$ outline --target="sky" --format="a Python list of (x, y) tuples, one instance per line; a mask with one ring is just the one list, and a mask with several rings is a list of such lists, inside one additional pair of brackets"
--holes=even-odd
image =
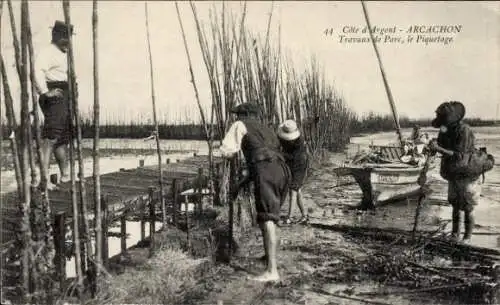
[[(430, 2), (368, 1), (366, 4), (372, 26), (387, 28), (396, 27), (398, 32), (393, 35), (407, 39), (407, 29), (412, 25), (425, 26), (439, 25), (462, 26), (459, 34), (441, 34), (454, 39), (451, 43), (378, 43), (381, 59), (399, 114), (415, 118), (431, 117), (439, 103), (448, 100), (461, 100), (467, 108), (467, 116), (494, 119), (497, 114), (500, 100), (500, 2)], [(372, 111), (389, 115), (390, 108), (372, 43), (341, 43), (339, 37), (345, 27), (362, 28), (366, 25), (361, 4), (357, 1), (276, 1), (248, 1), (247, 25), (254, 33), (265, 35), (268, 17), (272, 7), (271, 38), (277, 43), (279, 25), (281, 29), (281, 49), (289, 55), (297, 69), (302, 70), (315, 56), (325, 75), (353, 110), (360, 114)], [(102, 120), (152, 122), (151, 93), (145, 22), (145, 1), (99, 1), (99, 12), (98, 46), (100, 99)], [(160, 121), (173, 123), (198, 119), (197, 106), (174, 2), (164, 1), (148, 1), (148, 7), (157, 105)], [(75, 65), (80, 94), (79, 103), (81, 112), (89, 112), (93, 104), (92, 1), (71, 1), (71, 20), (75, 27), (74, 45)], [(210, 88), (198, 41), (192, 12), (188, 2), (180, 1), (179, 5), (201, 101), (205, 109), (211, 103)], [(56, 19), (64, 20), (61, 1), (30, 1), (30, 12), (35, 52), (50, 42), (50, 27)], [(19, 110), (19, 83), (15, 70), (10, 21), (4, 4), (1, 25), (1, 50), (8, 69), (9, 82)], [(221, 2), (195, 2), (201, 21), (207, 23), (211, 6), (221, 9)], [(241, 13), (242, 2), (230, 2), (225, 5), (237, 15)], [(13, 0), (14, 9), (19, 32), (20, 2)], [(324, 29), (333, 29), (332, 35), (325, 37)], [(368, 34), (347, 34), (351, 37), (360, 37)]]

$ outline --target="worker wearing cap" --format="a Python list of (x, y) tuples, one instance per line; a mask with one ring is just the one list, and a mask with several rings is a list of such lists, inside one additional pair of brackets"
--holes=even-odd
[(68, 159), (67, 156), (67, 149), (71, 136), (69, 105), (70, 101), (68, 86), (67, 72), (68, 68), (67, 61), (67, 52), (69, 44), (69, 35), (71, 35), (73, 30), (72, 26), (67, 26), (63, 21), (56, 21), (52, 29), (52, 39), (50, 45), (40, 50), (36, 57), (35, 66), (35, 73), (37, 89), (39, 96), (39, 104), (44, 116), (44, 121), (42, 133), (43, 144), (42, 145), (42, 158), (41, 163), (45, 170), (46, 177), (42, 177), (42, 183), (46, 183), (48, 189), (52, 189), (56, 186), (51, 184), (48, 178), (51, 153), (53, 152), (60, 171), (61, 182), (66, 182), (70, 180)]
[(261, 275), (252, 279), (265, 282), (279, 280), (276, 258), (277, 245), (276, 224), (279, 220), (280, 208), (286, 198), (290, 176), (290, 172), (280, 151), (280, 143), (275, 132), (260, 120), (260, 107), (253, 103), (244, 103), (234, 108), (231, 112), (236, 114), (237, 119), (230, 127), (222, 142), (220, 149), (222, 156), (230, 159), (241, 150), (245, 158), (249, 173), (249, 181), (253, 181), (255, 201), (257, 213), (257, 221), (262, 232), (264, 241), (265, 257), (267, 261), (267, 270)]

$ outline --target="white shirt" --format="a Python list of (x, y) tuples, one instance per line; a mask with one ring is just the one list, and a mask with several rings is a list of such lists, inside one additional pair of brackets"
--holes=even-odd
[(43, 94), (49, 91), (46, 82), (57, 81), (67, 81), (67, 60), (66, 53), (62, 52), (58, 47), (53, 44), (51, 44), (40, 51), (36, 57), (35, 64), (35, 75), (37, 83), (41, 90), (40, 94)]
[(228, 158), (232, 157), (236, 153), (240, 151), (243, 138), (247, 133), (246, 125), (241, 121), (235, 121), (230, 127), (223, 140), (222, 139), (222, 144), (219, 149), (223, 157)]

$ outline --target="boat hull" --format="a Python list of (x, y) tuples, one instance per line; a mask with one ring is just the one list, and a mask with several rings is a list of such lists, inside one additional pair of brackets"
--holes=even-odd
[(371, 207), (401, 200), (419, 193), (422, 188), (417, 182), (424, 166), (413, 166), (401, 163), (397, 164), (392, 164), (367, 164), (360, 166), (348, 166), (337, 169), (337, 173), (341, 175), (349, 175), (353, 176), (360, 188), (363, 194), (362, 206)]

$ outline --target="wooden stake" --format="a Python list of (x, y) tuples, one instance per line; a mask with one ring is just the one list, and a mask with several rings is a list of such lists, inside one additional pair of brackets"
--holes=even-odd
[[(71, 132), (70, 148), (69, 152), (70, 162), (71, 188), (71, 195), (73, 211), (72, 217), (73, 223), (73, 236), (75, 248), (75, 268), (77, 281), (76, 286), (79, 299), (83, 298), (83, 283), (82, 264), (82, 260), (79, 219), (80, 217), (76, 186), (76, 175), (74, 167), (75, 163), (74, 150), (74, 141), (73, 132)], [(71, 70), (72, 64), (69, 53), (67, 57), (68, 65), (68, 80), (70, 95), (69, 93), (70, 99), (72, 96), (72, 72)], [(69, 0), (63, 0), (63, 7), (66, 23), (69, 23)], [(74, 102), (69, 103), (70, 116), (72, 117)], [(71, 131), (73, 131), (74, 122), (73, 124), (73, 118), (70, 120), (71, 124)]]
[(167, 227), (167, 219), (164, 196), (163, 187), (163, 177), (161, 153), (159, 135), (159, 130), (157, 118), (156, 102), (155, 93), (154, 81), (153, 66), (150, 39), (149, 26), (148, 15), (147, 0), (145, 3), (145, 13), (146, 29), (148, 50), (150, 69), (151, 92), (152, 100), (153, 115), (153, 119), (155, 126), (155, 130), (156, 134), (155, 138), (156, 142), (156, 147), (158, 159), (159, 183), (159, 199), (161, 204), (162, 210), (162, 214), (163, 228), (166, 229)]
[(182, 21), (179, 10), (177, 1), (175, 1), (175, 5), (178, 19), (180, 26), (184, 44), (185, 50), (187, 57), (189, 65), (189, 71), (191, 76), (191, 80), (190, 81), (192, 84), (195, 92), (195, 96), (199, 110), (206, 137), (206, 138), (208, 142), (209, 136), (209, 132), (207, 123), (205, 118), (205, 114), (201, 105), (201, 103), (199, 97), (198, 89), (196, 85), (194, 74), (193, 72), (191, 59), (182, 22)]
[[(193, 88), (195, 92), (195, 96), (199, 110), (200, 114), (206, 137), (208, 147), (209, 169), (209, 189), (212, 190), (213, 186), (213, 176), (212, 172), (213, 154), (213, 136), (211, 130), (213, 126), (214, 112), (215, 106), (212, 99), (211, 113), (210, 130), (205, 118), (205, 114), (200, 102), (198, 90), (193, 72), (191, 59), (188, 46), (180, 13), (177, 1), (175, 3), (177, 15), (180, 26), (184, 44), (185, 50), (189, 65), (189, 70), (191, 77), (191, 81)], [(207, 59), (204, 57), (205, 63)], [(193, 155), (196, 156), (196, 153)]]
[(108, 200), (107, 196), (102, 196), (101, 199), (102, 223), (101, 221), (102, 229), (102, 263), (104, 267), (108, 266), (109, 251), (108, 242), (108, 225), (109, 221), (108, 204)]
[[(228, 259), (229, 263), (233, 254), (233, 245), (234, 231), (233, 233), (234, 225), (234, 200), (233, 196), (231, 195), (229, 199), (229, 252)], [(236, 158), (232, 158), (230, 162), (230, 177), (232, 177), (237, 178)], [(232, 194), (232, 190), (235, 186), (234, 187), (234, 183), (230, 183), (231, 187), (231, 194)]]
[(98, 0), (93, 0), (92, 16), (93, 62), (93, 66), (94, 78), (93, 76), (94, 92), (93, 120), (94, 128), (93, 155), (93, 171), (94, 193), (95, 228), (96, 244), (95, 257), (98, 268), (96, 268), (96, 277), (100, 276), (100, 271), (103, 264), (102, 255), (103, 257), (103, 240), (102, 225), (101, 221), (102, 217), (101, 213), (102, 209), (101, 204), (101, 192), (99, 155), (100, 127), (99, 77), (98, 58)]
[[(89, 229), (86, 194), (85, 180), (82, 147), (81, 148), (82, 136), (81, 125), (79, 112), (78, 94), (74, 63), (72, 35), (69, 35), (68, 40), (69, 40), (67, 53), (68, 63), (68, 73), (69, 95), (71, 99), (70, 104), (73, 104), (70, 114), (76, 130), (76, 142), (78, 166), (79, 190), (79, 206), (81, 223), (80, 227), (81, 231), (82, 247), (82, 256), (83, 258), (82, 263), (84, 273), (93, 260), (90, 258), (93, 256), (92, 245), (90, 238)], [(69, 0), (63, 0), (63, 7), (66, 25), (69, 27), (71, 23), (70, 6)]]
[[(41, 251), (41, 257), (42, 261), (37, 262), (36, 266), (44, 266), (41, 268), (37, 268), (37, 272), (42, 273), (38, 276), (40, 281), (35, 280), (36, 289), (43, 298), (37, 301), (51, 303), (52, 297), (53, 285), (52, 281), (45, 281), (42, 279), (53, 274), (56, 267), (54, 264), (55, 248), (53, 237), (53, 231), (51, 209), (47, 189), (47, 183), (41, 183), (41, 196), (34, 197), (32, 204), (33, 208), (38, 209), (42, 212), (43, 217), (40, 219), (40, 223), (30, 225), (37, 227), (40, 232), (44, 232), (43, 236), (36, 237), (36, 241), (39, 246), (35, 251)], [(24, 8), (23, 19), (23, 30), (26, 36), (26, 40), (24, 48), (28, 47), (29, 61), (29, 73), (31, 89), (32, 108), (32, 112), (34, 119), (36, 150), (36, 155), (39, 162), (39, 168), (40, 178), (46, 178), (46, 170), (42, 164), (42, 145), (38, 101), (36, 94), (38, 90), (39, 86), (36, 81), (35, 65), (34, 61), (35, 55), (33, 46), (29, 8), (29, 4), (27, 1)], [(31, 169), (32, 193), (38, 192), (36, 187), (37, 183), (37, 172), (35, 159), (32, 152), (30, 156)], [(32, 140), (32, 129), (30, 123), (29, 130), (29, 139), (30, 153), (33, 149)]]
[(186, 225), (187, 243), (188, 254), (191, 250), (191, 239), (190, 220), (188, 206), (189, 206), (188, 195), (184, 196), (185, 213)]
[(172, 184), (172, 215), (173, 225), (176, 226), (177, 226), (178, 214), (177, 216), (178, 205), (179, 195), (178, 195), (181, 189), (179, 187), (179, 182), (177, 179), (173, 179)]
[(145, 220), (147, 216), (146, 211), (146, 206), (144, 198), (142, 196), (139, 198), (140, 216), (141, 220), (140, 221), (141, 241), (144, 241), (146, 237), (145, 230), (146, 222)]
[(149, 252), (150, 257), (152, 256), (154, 247), (154, 243), (155, 239), (154, 240), (155, 230), (156, 212), (155, 205), (156, 201), (155, 194), (155, 190), (153, 186), (149, 186), (149, 208), (150, 228), (150, 254)]
[(196, 197), (195, 195), (196, 201), (196, 206), (197, 214), (200, 215), (202, 214), (203, 210), (203, 169), (201, 166), (198, 170), (197, 181), (195, 191)]
[(21, 230), (22, 234), (22, 238), (21, 249), (22, 249), (23, 295), (28, 304), (31, 300), (30, 293), (30, 273), (34, 271), (30, 263), (31, 241), (32, 237), (31, 233), (29, 216), (30, 212), (31, 194), (30, 185), (28, 177), (30, 169), (30, 151), (31, 134), (30, 130), (31, 126), (29, 114), (28, 76), (27, 73), (27, 34), (24, 30), (26, 26), (26, 0), (22, 0), (21, 5), (21, 52), (20, 56), (16, 56), (16, 63), (19, 67), (19, 76), (21, 84), (21, 164), (23, 183), (23, 196), (20, 207), (22, 218)]
[(122, 255), (126, 255), (127, 251), (127, 245), (126, 240), (127, 236), (126, 221), (127, 212), (126, 210), (120, 218), (120, 222), (121, 248), (121, 253)]
[(60, 212), (55, 215), (54, 222), (54, 238), (56, 253), (55, 259), (56, 271), (59, 281), (60, 289), (61, 293), (65, 291), (66, 271), (65, 239), (66, 233), (66, 216), (65, 212)]
[(426, 182), (427, 178), (427, 174), (430, 166), (430, 164), (434, 158), (432, 156), (428, 155), (419, 177), (418, 182), (421, 187), (421, 192), (418, 199), (418, 202), (415, 214), (414, 224), (412, 232), (412, 239), (414, 242), (416, 232), (417, 232), (420, 215), (422, 204), (426, 196), (428, 191), (425, 187)]
[(15, 174), (17, 185), (18, 198), (21, 200), (23, 191), (23, 183), (21, 170), (19, 150), (17, 138), (18, 127), (17, 124), (13, 106), (13, 99), (11, 94), (10, 87), (8, 80), (4, 63), (3, 57), (0, 53), (0, 67), (2, 79), (4, 98), (5, 107), (8, 126), (11, 133), (10, 141), (13, 160)]

